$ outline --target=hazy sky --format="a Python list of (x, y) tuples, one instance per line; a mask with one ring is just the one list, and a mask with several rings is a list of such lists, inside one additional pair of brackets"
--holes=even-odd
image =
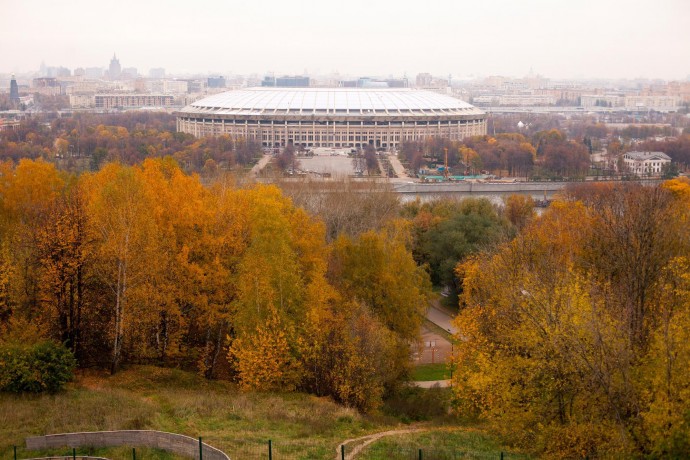
[(135, 67), (144, 75), (152, 67), (163, 67), (169, 72), (267, 73), (287, 74), (340, 72), (348, 75), (413, 76), (420, 72), (461, 77), (484, 75), (524, 76), (530, 70), (552, 78), (603, 77), (686, 79), (690, 73), (690, 0), (395, 0), (318, 0), (314, 1), (286, 0), (111, 0), (1, 0), (0, 5), (0, 72), (21, 72), (37, 70), (42, 60), (49, 66), (82, 67), (106, 67), (115, 51), (123, 67)]

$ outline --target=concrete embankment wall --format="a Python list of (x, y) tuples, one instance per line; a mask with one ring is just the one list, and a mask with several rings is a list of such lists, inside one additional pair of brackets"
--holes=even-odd
[[(619, 184), (623, 182), (619, 181), (556, 182), (510, 182), (506, 183), (486, 182), (464, 182), (425, 183), (419, 182), (395, 183), (393, 186), (394, 191), (404, 194), (413, 194), (428, 195), (449, 193), (470, 194), (498, 194), (527, 193), (538, 194), (542, 193), (551, 194), (562, 190), (567, 186), (573, 184), (585, 184), (606, 183)], [(663, 181), (656, 179), (645, 179), (637, 182), (643, 185), (657, 185)]]
[(531, 192), (536, 193), (545, 192), (555, 192), (563, 189), (569, 183), (563, 182), (526, 182), (504, 183), (454, 182), (452, 183), (417, 183), (395, 184), (394, 188), (396, 192), (401, 193), (421, 194), (452, 193), (473, 193), (482, 194)]
[[(183, 435), (150, 430), (125, 430), (121, 431), (86, 432), (69, 433), (32, 437), (26, 439), (26, 448), (32, 450), (66, 447), (79, 447), (84, 446), (105, 447), (129, 446), (134, 447), (141, 446), (160, 449), (199, 460), (199, 443), (197, 439)], [(231, 460), (225, 453), (207, 444), (202, 443), (203, 460)]]

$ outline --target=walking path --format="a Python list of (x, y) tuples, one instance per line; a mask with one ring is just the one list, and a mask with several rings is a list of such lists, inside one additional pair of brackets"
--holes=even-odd
[(408, 429), (394, 430), (377, 433), (357, 438), (350, 439), (343, 442), (336, 449), (336, 460), (341, 460), (341, 446), (353, 443), (362, 442), (351, 450), (346, 449), (345, 460), (353, 460), (365, 447), (383, 437), (405, 434), (423, 431), (428, 431), (428, 428), (410, 428)]
[(449, 311), (444, 308), (439, 304), (438, 300), (434, 300), (431, 304), (427, 313), (427, 318), (432, 322), (447, 331), (449, 331), (453, 334), (457, 334), (457, 329), (452, 323), (453, 317)]
[(269, 162), (273, 156), (270, 154), (266, 154), (251, 168), (250, 172), (250, 176), (253, 177), (257, 177), (260, 172)]
[(407, 178), (409, 177), (406, 172), (405, 169), (399, 160), (398, 156), (393, 154), (388, 154), (388, 158), (392, 167), (394, 170), (396, 175), (400, 178)]
[(446, 388), (451, 386), (451, 380), (438, 380), (436, 381), (416, 381), (410, 382), (416, 387), (428, 389), (433, 387), (437, 385), (441, 388)]

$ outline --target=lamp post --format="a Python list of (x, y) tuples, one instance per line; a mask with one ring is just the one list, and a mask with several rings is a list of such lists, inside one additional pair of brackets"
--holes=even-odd
[(451, 343), (451, 356), (450, 369), (450, 373), (451, 387), (452, 385), (453, 374), (454, 366), (454, 343), (452, 333), (450, 329), (446, 329), (451, 335), (450, 345)]

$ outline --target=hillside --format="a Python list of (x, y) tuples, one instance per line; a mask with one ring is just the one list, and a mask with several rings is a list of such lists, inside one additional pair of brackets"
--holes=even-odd
[[(0, 393), (0, 458), (12, 458), (12, 445), (23, 445), (26, 436), (66, 432), (129, 429), (153, 429), (203, 437), (204, 441), (227, 452), (232, 458), (267, 458), (267, 440), (272, 439), (275, 458), (333, 458), (337, 447), (343, 441), (382, 431), (423, 428), (426, 435), (397, 436), (382, 439), (384, 450), (374, 442), (367, 458), (377, 458), (376, 450), (389, 452), (400, 441), (406, 449), (412, 439), (416, 442), (415, 449), (439, 444), (439, 440), (455, 449), (470, 449), (479, 453), (497, 453), (502, 449), (480, 431), (435, 423), (404, 425), (396, 418), (382, 415), (362, 416), (354, 410), (337, 405), (328, 399), (297, 393), (243, 393), (227, 382), (211, 381), (183, 371), (136, 365), (112, 376), (92, 371), (81, 372), (65, 391), (56, 395), (20, 396)], [(131, 458), (131, 450), (123, 448), (90, 452), (115, 458)], [(170, 459), (177, 457), (152, 451), (146, 451), (136, 457)], [(20, 447), (19, 458), (26, 458), (30, 454)]]

